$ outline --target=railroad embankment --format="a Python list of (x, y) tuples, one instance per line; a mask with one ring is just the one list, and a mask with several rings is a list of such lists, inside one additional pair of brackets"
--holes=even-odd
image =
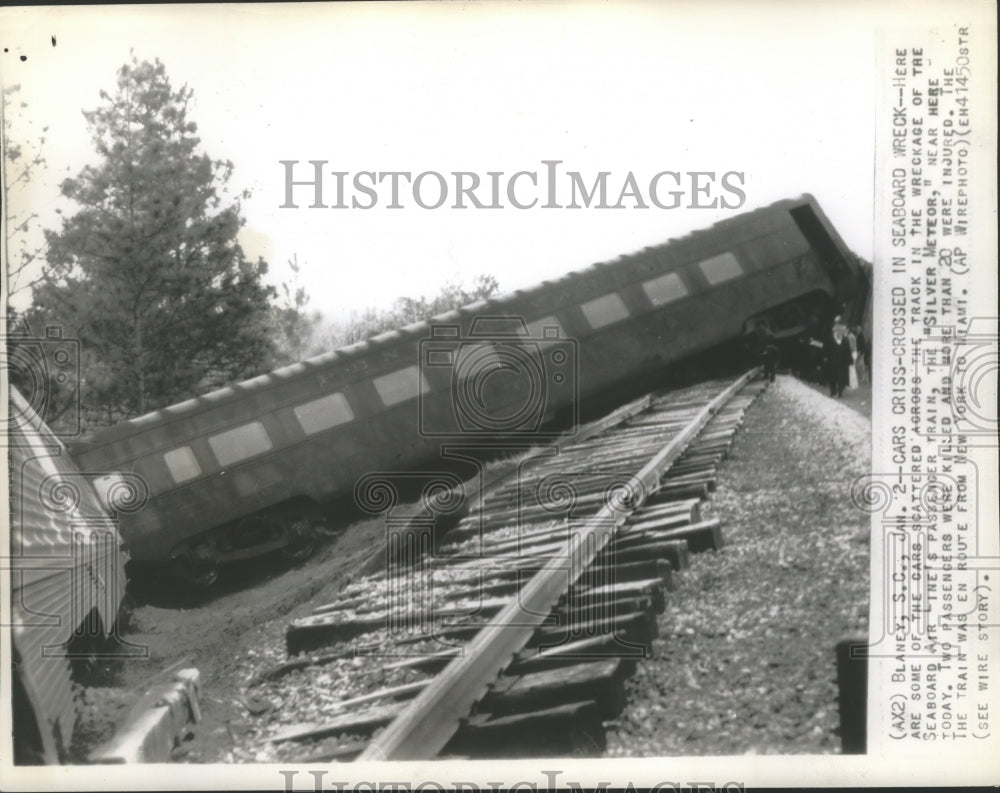
[(869, 597), (869, 515), (851, 503), (851, 485), (870, 468), (871, 423), (852, 405), (831, 398), (791, 377), (783, 376), (755, 403), (719, 472), (718, 488), (703, 508), (704, 516), (721, 518), (727, 545), (721, 552), (694, 555), (661, 617), (655, 658), (641, 664), (629, 682), (630, 703), (608, 736), (609, 755), (622, 756), (832, 753), (840, 749), (834, 644), (844, 633), (866, 635)]
[[(869, 470), (871, 422), (855, 408), (788, 377), (781, 377), (750, 409), (718, 477), (718, 488), (702, 508), (703, 519), (720, 518), (726, 543), (722, 551), (691, 554), (691, 567), (677, 575), (677, 590), (669, 593), (653, 655), (628, 682), (630, 701), (607, 735), (610, 755), (663, 755), (836, 752), (839, 746), (833, 645), (842, 634), (866, 631), (868, 606), (868, 516), (850, 503), (851, 485)], [(248, 684), (254, 676), (285, 660), (285, 629), (290, 620), (309, 614), (314, 604), (332, 600), (382, 539), (383, 525), (375, 519), (354, 526), (296, 569), (276, 569), (261, 563), (233, 569), (212, 597), (188, 602), (163, 592), (135, 607), (129, 641), (149, 647), (149, 659), (122, 664), (112, 689), (90, 688), (87, 712), (93, 741), (107, 733), (150, 676), (165, 675), (180, 663), (202, 671), (204, 719), (175, 753), (175, 760), (194, 762), (249, 762), (273, 759), (273, 753), (260, 743), (259, 725), (287, 713), (322, 716), (324, 698)], [(343, 699), (333, 668), (326, 668), (328, 693)]]

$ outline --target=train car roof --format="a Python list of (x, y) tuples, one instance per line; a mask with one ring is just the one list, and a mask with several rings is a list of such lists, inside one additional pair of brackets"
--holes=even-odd
[(811, 205), (843, 249), (843, 242), (826, 219), (813, 196), (807, 193), (795, 199), (786, 199), (717, 222), (711, 226), (693, 231), (660, 244), (620, 256), (612, 261), (595, 263), (529, 287), (463, 306), (449, 311), (304, 360), (157, 410), (81, 437), (71, 444), (72, 453), (81, 453), (155, 427), (236, 401), (254, 393), (324, 370), (333, 365), (397, 343), (423, 337), (431, 324), (453, 322), (487, 308), (503, 308), (515, 301), (590, 274), (598, 268), (623, 264), (653, 253), (697, 242), (754, 222), (777, 211), (787, 211), (798, 206)]

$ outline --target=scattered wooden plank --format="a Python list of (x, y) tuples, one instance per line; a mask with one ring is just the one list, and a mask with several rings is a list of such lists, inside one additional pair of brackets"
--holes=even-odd
[(386, 629), (386, 614), (375, 614), (348, 620), (323, 620), (321, 615), (293, 620), (286, 630), (286, 650), (289, 655), (295, 655), (324, 646), (346, 641), (361, 634)]
[(652, 645), (632, 640), (618, 633), (610, 633), (577, 640), (562, 644), (544, 645), (524, 650), (518, 655), (507, 671), (511, 675), (519, 675), (553, 669), (562, 669), (584, 661), (604, 660), (613, 659), (619, 661), (624, 675), (629, 675), (638, 661), (651, 657), (653, 651)]
[(665, 607), (665, 601), (663, 583), (660, 578), (653, 579), (641, 579), (637, 581), (616, 581), (597, 586), (582, 588), (576, 585), (570, 588), (563, 601), (571, 607), (582, 608), (590, 604), (598, 604), (613, 603), (627, 597), (649, 597), (652, 610), (657, 614), (662, 613)]
[(695, 498), (703, 500), (708, 496), (709, 488), (707, 483), (681, 484), (671, 484), (667, 479), (657, 490), (654, 496), (647, 500), (647, 503), (658, 503), (680, 499)]
[(616, 581), (635, 581), (644, 579), (659, 578), (667, 591), (674, 591), (676, 586), (671, 563), (661, 559), (642, 559), (637, 561), (623, 562), (616, 565), (596, 565), (589, 568), (577, 582), (586, 582), (607, 580)]
[(638, 513), (623, 526), (620, 533), (620, 537), (633, 536), (648, 531), (655, 531), (670, 528), (676, 528), (691, 524), (690, 512), (683, 513), (673, 513), (648, 517)]
[(353, 735), (365, 735), (390, 722), (403, 710), (407, 702), (396, 702), (359, 711), (344, 714), (320, 723), (305, 723), (291, 726), (275, 733), (265, 739), (268, 742), (283, 742), (293, 740), (297, 741), (321, 738), (342, 733)]
[(572, 603), (563, 603), (556, 607), (551, 616), (557, 619), (566, 621), (570, 624), (601, 620), (612, 619), (617, 616), (638, 611), (653, 611), (653, 600), (651, 596), (619, 597), (613, 600), (601, 600), (585, 603), (578, 606)]
[(594, 701), (583, 701), (532, 712), (492, 718), (485, 716), (475, 716), (462, 726), (443, 750), (444, 754), (468, 754), (484, 758), (507, 757), (546, 757), (572, 755), (599, 756), (606, 747), (606, 738), (599, 706)]
[(453, 658), (459, 656), (462, 652), (462, 648), (447, 648), (436, 652), (415, 655), (383, 665), (382, 668), (387, 671), (405, 668), (415, 669), (428, 672), (442, 668)]
[(353, 759), (360, 755), (368, 745), (370, 741), (364, 740), (357, 740), (344, 743), (342, 743), (333, 749), (314, 754), (301, 758), (297, 758), (297, 761), (306, 764), (316, 764), (333, 760), (348, 760)]
[(617, 658), (605, 658), (564, 667), (515, 676), (502, 676), (477, 707), (477, 711), (491, 713), (493, 717), (530, 712), (587, 699), (597, 702), (603, 717), (610, 718), (621, 711), (626, 700), (621, 670), (622, 662)]
[(605, 564), (610, 564), (637, 561), (645, 559), (666, 559), (675, 571), (686, 569), (689, 565), (689, 550), (686, 540), (655, 540), (629, 545), (621, 548), (613, 547), (599, 557), (600, 561)]
[(649, 500), (629, 519), (628, 523), (650, 519), (664, 515), (687, 513), (690, 517), (690, 523), (700, 522), (700, 506), (701, 502), (697, 499), (682, 499), (680, 500), (662, 501), (658, 503), (650, 503)]
[(616, 541), (615, 546), (616, 550), (623, 550), (638, 544), (645, 544), (651, 542), (663, 542), (673, 540), (686, 540), (689, 548), (692, 552), (701, 552), (707, 550), (719, 550), (722, 546), (722, 533), (719, 519), (714, 518), (697, 524), (671, 528), (637, 531), (630, 529), (624, 531)]
[(600, 619), (547, 626), (537, 631), (528, 644), (528, 649), (540, 647), (553, 647), (596, 638), (607, 639), (611, 637), (618, 636), (634, 644), (650, 645), (658, 634), (658, 625), (656, 617), (643, 609), (626, 613), (622, 612)]
[(658, 540), (685, 540), (691, 552), (698, 553), (710, 550), (716, 551), (721, 549), (724, 545), (723, 533), (718, 518), (698, 524), (657, 533)]
[[(435, 592), (440, 593), (447, 589), (446, 597), (461, 601), (472, 600), (480, 598), (514, 594), (523, 583), (508, 577), (495, 580), (481, 579), (477, 585), (463, 587), (455, 586), (456, 582), (441, 580), (436, 582), (432, 579), (423, 580), (414, 582), (414, 588), (422, 591), (428, 596)], [(331, 603), (319, 607), (313, 611), (313, 615), (335, 615), (342, 612), (356, 610), (346, 603), (343, 607), (337, 603)], [(403, 591), (406, 584), (405, 578), (399, 581), (399, 591)], [(365, 605), (372, 606), (372, 597), (365, 599), (360, 599)]]
[(391, 612), (377, 612), (346, 617), (336, 612), (320, 614), (293, 620), (286, 630), (286, 648), (290, 655), (345, 641), (361, 634), (411, 626), (416, 627), (426, 626), (426, 631), (431, 632), (439, 621), (477, 616), (490, 617), (509, 603), (509, 598), (501, 597), (479, 598), (478, 592), (474, 592), (475, 597), (466, 602), (450, 603), (415, 613), (407, 607)]
[[(573, 753), (586, 744), (590, 754), (605, 740), (600, 720), (613, 714), (623, 700), (622, 672), (651, 649), (657, 626), (651, 612), (664, 610), (664, 590), (672, 588), (672, 571), (686, 566), (689, 551), (721, 548), (722, 538), (718, 520), (701, 521), (699, 501), (715, 486), (715, 472), (738, 426), (723, 409), (709, 420), (714, 423), (681, 454), (658, 482), (654, 477), (641, 480), (658, 488), (572, 586), (543, 625), (523, 648), (445, 749), (480, 756), (536, 756)], [(467, 536), (517, 521), (528, 524), (521, 535), (494, 541), (485, 535), (479, 551), (488, 556), (477, 567), (467, 548), (459, 560), (437, 555), (427, 560), (436, 569), (461, 571), (450, 579), (438, 605), (419, 615), (430, 625), (475, 614), (487, 622), (499, 610), (509, 611), (510, 595), (524, 583), (530, 570), (560, 557), (573, 533), (572, 521), (585, 519), (587, 512), (607, 507), (606, 478), (662, 447), (662, 440), (645, 444), (646, 438), (684, 427), (688, 417), (665, 405), (659, 415), (639, 417), (638, 425), (610, 444), (596, 439), (563, 449), (568, 453), (591, 449), (587, 465), (568, 470), (578, 490), (571, 509), (556, 514), (535, 501), (521, 499), (520, 483), (510, 482), (487, 496), (477, 495), (485, 503), (483, 520), (467, 514), (448, 538)], [(385, 627), (394, 614), (353, 612), (349, 609), (369, 605), (369, 599), (359, 594), (351, 602), (320, 606), (312, 619), (296, 621), (285, 638), (290, 648)], [(391, 703), (356, 714), (348, 714), (314, 725), (300, 725), (282, 733), (277, 740), (303, 740), (339, 732), (360, 733), (364, 725), (401, 703)], [(384, 668), (436, 669), (450, 663), (463, 649), (452, 647), (394, 662)], [(366, 704), (423, 690), (428, 680), (358, 696), (337, 707)], [(567, 474), (560, 460), (545, 460), (531, 476), (534, 481), (547, 472)], [(467, 639), (484, 626), (455, 626), (455, 638)], [(530, 624), (536, 623), (557, 592), (538, 602)], [(708, 410), (700, 403), (692, 403), (692, 415)], [(375, 750), (381, 750), (381, 738), (374, 739)], [(292, 668), (305, 658), (278, 668)], [(553, 525), (561, 516), (569, 522)]]

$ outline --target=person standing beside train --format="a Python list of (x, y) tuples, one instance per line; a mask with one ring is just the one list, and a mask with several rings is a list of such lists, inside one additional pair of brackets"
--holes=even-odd
[(847, 329), (839, 316), (835, 319), (831, 335), (827, 340), (826, 353), (827, 374), (831, 397), (841, 397), (849, 382), (849, 368), (853, 362), (853, 356), (850, 344), (847, 338)]
[(748, 354), (753, 366), (761, 365), (763, 369), (763, 376), (770, 381), (774, 383), (779, 354), (774, 335), (767, 322), (763, 320), (744, 336), (744, 348)]

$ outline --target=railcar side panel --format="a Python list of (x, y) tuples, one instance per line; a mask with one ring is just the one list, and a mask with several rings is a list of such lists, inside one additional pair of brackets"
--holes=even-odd
[[(440, 441), (421, 433), (425, 426), (459, 430), (454, 390), (472, 387), (461, 379), (462, 356), (496, 365), (480, 396), (497, 417), (528, 399), (528, 382), (499, 367), (501, 357), (546, 354), (543, 325), (556, 323), (561, 337), (577, 343), (579, 380), (545, 383), (548, 415), (580, 395), (596, 394), (624, 380), (740, 336), (750, 318), (767, 317), (790, 324), (801, 318), (787, 307), (808, 299), (806, 311), (847, 301), (858, 288), (858, 276), (846, 260), (850, 253), (812, 198), (807, 196), (716, 224), (713, 228), (489, 301), (484, 301), (434, 318), (433, 325), (454, 325), (453, 361), (436, 369), (420, 359), (431, 325), (418, 323), (110, 428), (77, 449), (79, 464), (89, 471), (132, 471), (148, 479), (152, 497), (149, 507), (123, 523), (122, 531), (138, 558), (163, 558), (212, 529), (302, 496), (317, 503), (349, 492), (359, 477), (372, 470), (394, 470), (417, 464), (435, 454)], [(529, 336), (508, 336), (509, 324), (484, 317), (525, 317)], [(543, 377), (553, 376), (543, 364)]]

